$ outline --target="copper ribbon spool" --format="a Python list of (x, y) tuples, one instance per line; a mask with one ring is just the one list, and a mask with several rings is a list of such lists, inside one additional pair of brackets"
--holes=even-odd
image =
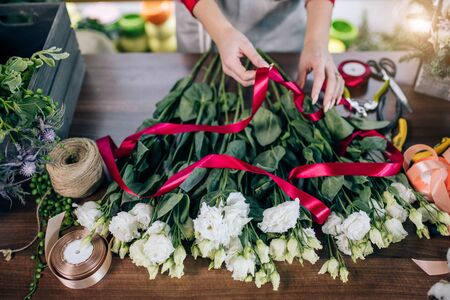
[(105, 239), (98, 235), (93, 237), (90, 245), (80, 248), (81, 240), (89, 235), (89, 231), (85, 229), (76, 229), (64, 235), (58, 239), (58, 235), (61, 224), (64, 217), (64, 212), (50, 219), (48, 223), (45, 241), (45, 249), (48, 266), (51, 272), (66, 286), (73, 289), (83, 289), (94, 285), (100, 281), (107, 273), (111, 264), (111, 255), (110, 246)]

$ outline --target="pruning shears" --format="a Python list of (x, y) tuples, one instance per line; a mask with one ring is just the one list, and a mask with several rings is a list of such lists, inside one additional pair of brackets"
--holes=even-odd
[(374, 60), (367, 61), (367, 63), (371, 68), (373, 78), (374, 77), (385, 81), (385, 85), (387, 81), (389, 86), (392, 91), (393, 91), (397, 98), (406, 109), (411, 113), (413, 112), (411, 107), (406, 96), (400, 87), (394, 79), (397, 70), (396, 65), (391, 59), (385, 58), (381, 58), (378, 62)]

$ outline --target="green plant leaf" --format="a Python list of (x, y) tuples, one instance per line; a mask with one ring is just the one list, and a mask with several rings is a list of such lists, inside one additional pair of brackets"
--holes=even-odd
[(261, 146), (266, 146), (274, 142), (278, 138), (281, 133), (281, 127), (279, 118), (269, 110), (263, 107), (261, 107), (254, 117), (252, 121), (253, 126), (255, 131), (255, 135), (258, 142)]
[(272, 149), (263, 152), (258, 155), (255, 159), (253, 163), (257, 166), (269, 172), (271, 172), (275, 171), (278, 167), (279, 162), (281, 161), (284, 156), (286, 152), (284, 148), (281, 146), (277, 146)]
[(335, 140), (340, 141), (351, 135), (354, 129), (352, 125), (349, 123), (342, 117), (338, 114), (335, 108), (333, 108), (329, 110), (325, 114), (324, 120), (330, 133)]
[(241, 160), (245, 157), (246, 151), (246, 142), (243, 140), (234, 140), (228, 144), (225, 154), (229, 155)]
[(157, 210), (157, 218), (159, 219), (171, 211), (183, 198), (183, 194), (181, 193), (174, 194), (172, 193), (173, 194), (168, 194), (168, 195), (159, 200), (156, 210)]
[(348, 121), (356, 128), (362, 130), (376, 130), (384, 128), (390, 124), (390, 121), (385, 120), (381, 121), (370, 120), (361, 118), (349, 118)]
[(189, 176), (180, 186), (180, 188), (186, 192), (188, 192), (192, 190), (198, 183), (200, 183), (207, 173), (207, 169), (203, 168), (197, 168), (193, 170), (193, 171)]
[(362, 151), (371, 151), (375, 150), (384, 151), (386, 150), (387, 142), (384, 138), (375, 136), (373, 137), (366, 137), (360, 141), (360, 146)]
[(313, 132), (311, 125), (306, 123), (304, 120), (298, 118), (293, 121), (290, 124), (294, 129), (306, 142), (310, 143), (314, 141), (314, 137)]
[(332, 201), (341, 189), (344, 184), (344, 176), (334, 176), (332, 177), (327, 177), (323, 180), (321, 188), (321, 193), (326, 197)]
[(207, 104), (211, 102), (213, 98), (213, 93), (210, 87), (205, 83), (195, 83), (188, 87), (185, 91), (180, 101), (179, 112), (180, 119), (185, 122), (195, 119), (197, 117), (199, 108), (201, 102)]

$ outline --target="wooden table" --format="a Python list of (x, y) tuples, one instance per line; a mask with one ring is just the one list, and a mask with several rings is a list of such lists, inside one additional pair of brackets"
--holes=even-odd
[[(410, 258), (443, 259), (450, 244), (450, 239), (436, 236), (430, 240), (420, 240), (412, 234), (407, 239), (384, 250), (378, 250), (363, 262), (352, 263), (349, 259), (350, 281), (344, 284), (325, 275), (316, 275), (324, 259), (313, 266), (306, 264), (303, 268), (298, 264), (290, 265), (283, 263), (278, 264), (282, 280), (279, 292), (273, 292), (269, 283), (258, 290), (255, 285), (233, 281), (229, 272), (225, 270), (207, 271), (208, 261), (200, 259), (196, 261), (189, 257), (186, 261), (185, 276), (179, 280), (160, 275), (153, 281), (149, 281), (146, 270), (134, 266), (129, 259), (121, 261), (115, 256), (110, 271), (104, 280), (93, 287), (85, 290), (71, 290), (64, 287), (46, 269), (35, 297), (39, 299), (73, 299), (178, 298), (205, 299), (222, 297), (239, 298), (352, 299), (424, 299), (430, 285), (447, 276), (430, 277), (425, 274), (412, 262)], [(71, 136), (85, 136), (94, 139), (109, 133), (118, 142), (137, 128), (143, 119), (149, 117), (154, 110), (154, 104), (166, 94), (175, 81), (189, 72), (198, 56), (175, 54), (123, 54), (117, 55), (86, 56), (87, 72), (71, 130)], [(414, 93), (411, 87), (419, 65), (413, 62), (399, 64), (397, 78), (415, 110), (414, 114), (406, 114), (409, 124), (408, 145), (415, 143), (436, 144), (442, 136), (450, 134), (450, 102)], [(31, 239), (35, 231), (34, 206), (31, 200), (25, 207), (19, 207), (10, 212), (0, 211), (0, 248), (18, 246)], [(34, 267), (29, 257), (33, 251), (28, 250), (16, 255), (11, 262), (0, 261), (0, 299), (19, 299), (25, 295)], [(365, 60), (388, 57), (397, 62), (402, 53), (394, 52), (362, 52), (344, 54), (335, 56), (337, 62), (350, 58)], [(298, 59), (297, 54), (284, 54), (274, 56), (290, 74), (294, 75)], [(371, 82), (368, 94), (373, 93), (380, 83)]]

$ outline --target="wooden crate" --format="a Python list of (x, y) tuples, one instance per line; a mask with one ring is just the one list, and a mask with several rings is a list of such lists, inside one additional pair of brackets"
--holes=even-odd
[(85, 71), (85, 65), (79, 49), (74, 31), (71, 27), (69, 17), (64, 3), (57, 4), (49, 3), (32, 3), (18, 4), (0, 4), (0, 61), (3, 62), (12, 56), (28, 57), (37, 51), (55, 46), (61, 48), (70, 54), (69, 58), (57, 62), (56, 66), (52, 68), (46, 65), (40, 68), (32, 77), (28, 88), (33, 90), (40, 88), (48, 95), (65, 107), (64, 124), (58, 133), (63, 138), (67, 137), (73, 117)]

